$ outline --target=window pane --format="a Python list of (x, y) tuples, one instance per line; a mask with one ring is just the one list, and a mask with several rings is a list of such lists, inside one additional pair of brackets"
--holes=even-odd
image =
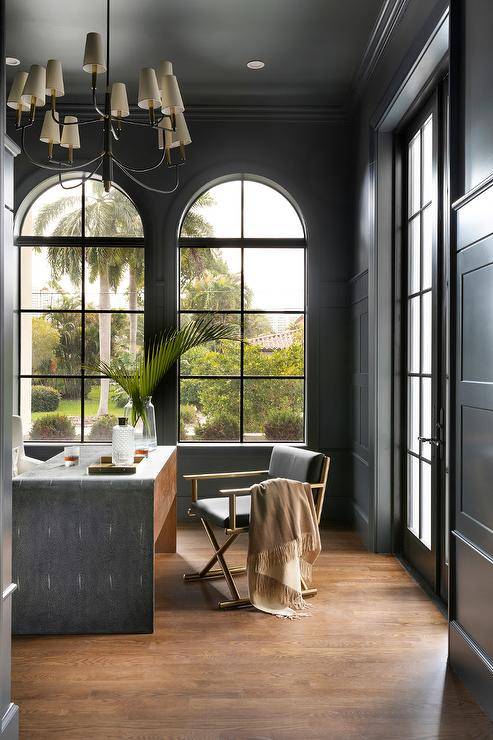
[[(28, 211), (22, 224), (21, 232), (23, 236), (29, 235), (58, 236), (82, 236), (82, 187), (76, 187), (70, 190), (65, 190), (59, 184), (49, 188), (38, 197)], [(81, 182), (81, 180), (70, 180), (70, 186)]]
[(85, 318), (85, 361), (87, 365), (94, 365), (99, 359), (106, 361), (117, 359), (124, 362), (131, 368), (137, 356), (142, 352), (144, 333), (144, 314), (112, 313), (86, 313)]
[(409, 372), (420, 373), (420, 367), (420, 296), (408, 300), (408, 309), (409, 313), (408, 320), (408, 334), (409, 338), (408, 361)]
[[(240, 375), (240, 361), (241, 345), (240, 341), (222, 340), (207, 343), (191, 349), (180, 359), (180, 374), (184, 376), (191, 375)], [(236, 314), (219, 314), (214, 317), (221, 323), (233, 325), (236, 329), (236, 336), (240, 339), (240, 317)], [(186, 326), (192, 320), (196, 318), (197, 314), (181, 314), (181, 327)]]
[(144, 308), (144, 248), (104, 248), (88, 247), (86, 253), (85, 308), (106, 309), (128, 309), (135, 310)]
[(290, 248), (282, 249), (246, 248), (244, 252), (245, 308), (267, 310), (304, 310), (304, 249)]
[[(432, 383), (431, 378), (422, 378), (421, 384), (422, 396), (422, 400), (421, 431), (421, 435), (427, 438), (431, 438), (432, 434)], [(431, 443), (422, 443), (421, 451), (421, 455), (427, 459), (431, 459)]]
[(181, 248), (180, 253), (180, 309), (211, 310), (239, 310), (241, 306), (241, 250), (229, 248), (222, 249), (214, 248)]
[(245, 319), (245, 338), (247, 342), (244, 346), (244, 372), (248, 375), (304, 375), (304, 315), (286, 314), (246, 314)]
[(423, 234), (422, 257), (422, 270), (423, 274), (422, 279), (422, 289), (424, 290), (432, 287), (432, 271), (433, 249), (433, 215), (434, 211), (432, 206), (428, 206), (423, 212)]
[(251, 238), (304, 238), (304, 233), (300, 219), (296, 211), (289, 201), (280, 193), (274, 189), (261, 183), (250, 181), (244, 181), (244, 236)]
[(411, 455), (408, 455), (408, 527), (415, 535), (419, 537), (419, 505), (420, 501), (419, 492), (419, 460)]
[(40, 441), (68, 440), (80, 440), (81, 417), (80, 380), (76, 379), (65, 380), (54, 378), (47, 379), (21, 379), (20, 388), (20, 413), (22, 418), (24, 435), (25, 439)]
[(421, 134), (418, 130), (418, 132), (409, 144), (408, 164), (409, 170), (409, 190), (408, 215), (411, 216), (419, 210), (421, 198), (420, 196), (421, 184)]
[(410, 377), (408, 380), (408, 393), (409, 397), (408, 402), (408, 449), (419, 455), (419, 439), (418, 439), (420, 432), (420, 396), (419, 392), (420, 386), (420, 379), (415, 377)]
[(84, 441), (94, 442), (111, 441), (112, 435), (112, 427), (116, 424), (119, 417), (124, 415), (124, 407), (129, 399), (121, 387), (107, 379), (95, 378), (84, 382)]
[(421, 460), (421, 541), (431, 550), (431, 468), (431, 464)]
[(129, 198), (113, 185), (110, 192), (106, 193), (102, 182), (90, 180), (85, 185), (85, 236), (112, 237), (143, 237), (143, 229), (141, 219), (135, 206)]
[(239, 380), (213, 379), (202, 380), (190, 379), (182, 379), (180, 383), (180, 439), (186, 441), (203, 440), (212, 441), (239, 441), (240, 385)]
[(268, 440), (279, 441), (304, 441), (304, 423), (303, 419), (304, 403), (304, 387), (303, 380), (293, 379), (289, 380), (271, 379), (244, 379), (244, 441), (248, 442)]
[(21, 308), (32, 308), (41, 310), (60, 309), (76, 309), (81, 307), (82, 250), (78, 247), (20, 247), (21, 266)]
[(190, 208), (185, 217), (181, 228), (180, 237), (187, 237), (241, 238), (241, 181), (232, 181), (215, 186), (199, 197)]
[(432, 294), (430, 290), (422, 296), (422, 373), (431, 374), (432, 368)]
[(410, 222), (409, 227), (409, 293), (412, 294), (420, 291), (420, 216), (418, 215)]
[(433, 199), (433, 120), (431, 116), (424, 126), (422, 131), (423, 143), (423, 205), (429, 202)]
[(39, 314), (23, 313), (21, 317), (21, 374), (29, 375), (34, 374), (50, 375), (71, 374), (80, 374), (81, 356), (81, 315), (77, 313), (49, 313)]

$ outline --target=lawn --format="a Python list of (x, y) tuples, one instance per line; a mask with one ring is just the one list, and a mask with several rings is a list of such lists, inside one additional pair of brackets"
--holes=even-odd
[[(99, 389), (97, 386), (90, 389), (87, 399), (84, 399), (84, 414), (85, 418), (97, 416), (99, 401)], [(62, 400), (59, 405), (58, 409), (54, 413), (72, 417), (80, 417), (81, 413), (81, 405), (79, 400), (76, 399), (72, 400)], [(108, 413), (117, 417), (123, 415), (123, 408), (118, 406), (110, 399)], [(45, 415), (51, 412), (32, 412), (32, 419), (33, 421), (40, 417)]]

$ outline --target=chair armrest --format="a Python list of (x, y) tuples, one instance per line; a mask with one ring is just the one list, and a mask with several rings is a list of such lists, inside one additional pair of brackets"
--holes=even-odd
[(257, 470), (253, 471), (225, 472), (218, 473), (190, 474), (183, 475), (183, 479), (191, 481), (192, 489), (191, 496), (192, 502), (196, 502), (198, 499), (198, 484), (199, 480), (219, 479), (223, 478), (246, 477), (250, 477), (256, 475), (263, 475), (269, 472), (267, 470)]
[(249, 486), (248, 488), (228, 489), (220, 489), (218, 492), (219, 496), (238, 496), (242, 495), (244, 496), (250, 494), (251, 490)]
[(268, 470), (257, 470), (253, 471), (224, 472), (216, 473), (194, 474), (189, 474), (183, 475), (183, 478), (187, 480), (200, 480), (215, 479), (235, 477), (247, 477), (255, 475), (259, 475), (268, 473)]

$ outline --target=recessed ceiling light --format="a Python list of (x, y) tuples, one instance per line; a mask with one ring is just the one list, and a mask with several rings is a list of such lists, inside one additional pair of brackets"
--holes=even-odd
[(259, 70), (265, 67), (265, 62), (264, 62), (260, 60), (252, 60), (248, 62), (246, 66), (250, 69), (255, 70)]
[(16, 66), (20, 65), (20, 60), (16, 58), (12, 57), (6, 57), (6, 65), (11, 66)]

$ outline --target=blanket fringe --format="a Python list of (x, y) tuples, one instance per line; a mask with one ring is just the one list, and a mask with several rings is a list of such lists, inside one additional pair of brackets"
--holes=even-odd
[(307, 561), (306, 556), (310, 553), (318, 552), (320, 548), (320, 539), (317, 531), (316, 535), (312, 533), (304, 533), (301, 537), (268, 550), (253, 554), (249, 554), (248, 559), (248, 567), (255, 571), (260, 570), (267, 570), (271, 567), (281, 564), (285, 564), (296, 558), (300, 558), (300, 567), (302, 576), (307, 583), (311, 583), (312, 571), (312, 567), (311, 563)]
[(299, 611), (310, 609), (311, 605), (306, 602), (300, 592), (266, 575), (256, 572), (250, 575), (249, 580), (250, 594), (256, 594), (277, 600), (284, 606), (289, 607), (294, 610)]

